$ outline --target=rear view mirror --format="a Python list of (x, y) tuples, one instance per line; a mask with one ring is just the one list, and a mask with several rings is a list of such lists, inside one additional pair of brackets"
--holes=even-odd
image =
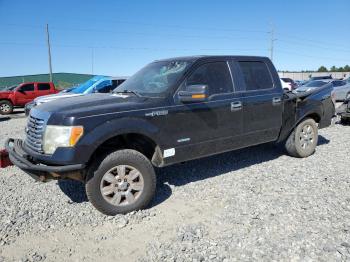
[(190, 85), (185, 88), (187, 89), (183, 91), (179, 91), (178, 94), (179, 100), (184, 103), (197, 102), (202, 102), (207, 100), (208, 96), (208, 86), (206, 85)]

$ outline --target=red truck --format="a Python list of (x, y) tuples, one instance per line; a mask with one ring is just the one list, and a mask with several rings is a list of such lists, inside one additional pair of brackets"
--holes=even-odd
[(53, 94), (60, 92), (57, 90), (52, 82), (26, 82), (28, 83), (23, 83), (17, 86), (13, 86), (3, 90), (0, 90), (0, 114), (7, 115), (13, 112), (14, 107), (24, 107), (28, 103), (35, 99), (36, 97)]

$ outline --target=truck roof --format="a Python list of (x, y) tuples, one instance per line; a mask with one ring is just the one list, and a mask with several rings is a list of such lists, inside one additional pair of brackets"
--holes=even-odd
[(176, 57), (164, 59), (155, 60), (154, 62), (167, 61), (172, 61), (177, 60), (194, 62), (198, 60), (205, 59), (216, 59), (220, 58), (229, 59), (235, 59), (254, 60), (264, 60), (269, 59), (268, 57), (260, 56), (249, 56), (229, 55), (198, 55), (196, 56), (190, 56)]
[(47, 81), (49, 82), (37, 81), (31, 81), (29, 82), (23, 82), (18, 84), (18, 85), (27, 84), (36, 84), (34, 83), (41, 84), (50, 84), (54, 82), (51, 82)]

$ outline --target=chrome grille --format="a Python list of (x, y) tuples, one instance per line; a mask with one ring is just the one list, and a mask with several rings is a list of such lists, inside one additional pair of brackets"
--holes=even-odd
[(34, 151), (39, 153), (43, 153), (42, 144), (44, 128), (44, 120), (37, 118), (34, 117), (30, 115), (28, 119), (28, 121), (26, 131), (26, 136), (25, 143), (27, 147)]

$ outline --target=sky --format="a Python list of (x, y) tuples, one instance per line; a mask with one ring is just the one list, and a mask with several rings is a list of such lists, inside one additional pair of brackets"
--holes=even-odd
[(321, 65), (328, 67), (350, 65), (350, 0), (295, 0), (291, 1), (273, 0), (238, 0), (234, 1), (184, 0), (171, 1), (157, 0), (140, 1), (132, 0), (101, 0), (97, 1), (67, 0), (54, 1), (48, 0), (23, 1), (15, 0), (0, 0), (0, 76), (7, 76), (48, 73), (48, 54), (46, 42), (46, 24), (48, 24), (50, 34), (53, 72), (88, 73), (117, 76), (129, 76), (148, 63), (161, 58), (194, 55), (257, 55), (270, 57), (271, 38), (273, 40), (273, 62), (278, 70), (303, 70), (316, 69)]

